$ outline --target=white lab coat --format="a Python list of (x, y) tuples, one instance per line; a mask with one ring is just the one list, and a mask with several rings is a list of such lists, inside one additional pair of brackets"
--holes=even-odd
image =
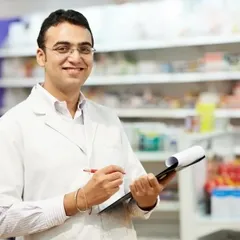
[[(84, 149), (73, 136), (69, 127), (50, 109), (48, 104), (43, 100), (34, 87), (29, 97), (4, 115), (0, 121), (0, 142), (1, 154), (0, 167), (4, 174), (0, 178), (0, 207), (9, 207), (22, 201), (34, 203), (56, 198), (87, 184), (91, 176), (81, 170), (85, 168), (95, 168), (99, 169), (111, 164), (118, 165), (124, 168), (126, 172), (124, 183), (116, 194), (105, 203), (94, 207), (92, 215), (80, 213), (72, 217), (64, 219), (60, 222), (50, 224), (58, 226), (26, 236), (25, 240), (38, 240), (91, 239), (98, 240), (107, 239), (136, 240), (136, 234), (132, 224), (132, 216), (148, 218), (151, 213), (140, 210), (134, 202), (108, 214), (97, 215), (98, 211), (124, 194), (129, 191), (129, 186), (132, 181), (141, 175), (146, 174), (144, 169), (134, 154), (127, 139), (117, 115), (110, 109), (87, 100), (84, 109), (84, 122), (86, 137), (86, 153), (84, 158)], [(6, 237), (4, 233), (8, 227), (3, 220), (0, 227), (0, 236)]]

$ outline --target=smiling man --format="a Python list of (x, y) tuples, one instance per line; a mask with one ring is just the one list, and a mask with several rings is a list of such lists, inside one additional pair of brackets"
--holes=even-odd
[[(1, 151), (0, 166), (0, 238), (16, 237), (20, 236), (27, 240), (37, 240), (92, 239), (96, 240), (107, 239), (119, 239), (132, 240), (136, 239), (136, 234), (132, 224), (132, 217), (148, 218), (159, 202), (158, 195), (174, 176), (174, 173), (159, 184), (153, 174), (147, 174), (132, 150), (119, 119), (111, 109), (97, 104), (85, 98), (80, 89), (89, 76), (93, 67), (94, 44), (93, 36), (87, 20), (81, 13), (71, 10), (57, 10), (49, 15), (43, 22), (38, 38), (37, 63), (44, 68), (45, 76), (43, 83), (34, 86), (30, 95), (27, 99), (10, 110), (0, 120), (0, 147)], [(103, 209), (131, 190), (133, 199), (110, 212), (97, 214)]]

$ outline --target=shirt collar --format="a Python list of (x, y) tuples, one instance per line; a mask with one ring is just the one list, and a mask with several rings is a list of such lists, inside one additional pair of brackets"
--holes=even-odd
[[(56, 98), (49, 93), (45, 88), (43, 88), (42, 84), (38, 83), (40, 84), (37, 84), (36, 89), (44, 98), (51, 106), (52, 108), (56, 110), (56, 104), (66, 103), (65, 101), (61, 101)], [(78, 105), (78, 109), (76, 110), (83, 110), (83, 108), (86, 102), (86, 98), (82, 92), (80, 92), (80, 95)]]

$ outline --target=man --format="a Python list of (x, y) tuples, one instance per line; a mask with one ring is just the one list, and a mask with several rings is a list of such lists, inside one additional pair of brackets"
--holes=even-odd
[[(152, 211), (157, 206), (159, 193), (174, 176), (173, 174), (159, 184), (153, 174), (146, 174), (142, 166), (135, 156), (132, 150), (118, 118), (112, 110), (85, 99), (80, 90), (90, 74), (93, 64), (94, 41), (90, 27), (85, 17), (81, 14), (72, 10), (57, 10), (49, 15), (43, 22), (38, 38), (37, 63), (45, 69), (45, 78), (43, 84), (36, 85), (27, 99), (6, 113), (0, 120), (0, 146), (1, 150), (0, 167), (0, 238), (23, 236), (25, 240), (104, 239), (136, 239), (136, 234), (132, 225), (131, 217), (137, 217), (148, 218)], [(129, 191), (132, 191), (133, 199), (108, 213), (97, 214), (103, 209)]]

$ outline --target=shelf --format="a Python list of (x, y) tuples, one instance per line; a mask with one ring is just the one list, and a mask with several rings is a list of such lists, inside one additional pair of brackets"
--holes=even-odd
[(217, 218), (213, 218), (209, 216), (198, 216), (196, 219), (196, 223), (197, 227), (195, 228), (197, 232), (196, 234), (198, 238), (199, 237), (212, 233), (216, 231), (225, 229), (234, 230), (239, 230), (240, 222), (240, 218), (230, 218), (232, 219), (224, 218), (223, 219)]
[(191, 109), (169, 109), (149, 108), (120, 108), (116, 110), (116, 111), (119, 117), (126, 118), (164, 118), (179, 119), (184, 118), (187, 116), (193, 116), (195, 115), (195, 111)]
[(169, 158), (173, 153), (169, 152), (136, 152), (136, 154), (138, 158), (141, 162), (165, 162), (165, 160)]
[[(95, 47), (98, 52), (110, 52), (125, 51), (138, 50), (159, 49), (172, 48), (201, 46), (216, 45), (231, 44), (236, 43), (240, 43), (240, 36), (228, 35), (230, 36), (212, 36), (184, 37), (172, 38), (175, 40), (167, 39), (161, 41), (159, 40), (148, 40), (128, 41), (116, 43), (111, 42), (103, 44), (96, 44)], [(19, 46), (14, 48), (6, 48), (0, 50), (0, 57), (18, 57), (33, 56), (36, 54), (37, 46), (31, 43), (27, 43), (23, 46)]]
[(3, 88), (29, 88), (33, 87), (36, 83), (39, 83), (43, 81), (42, 78), (18, 78), (20, 79), (13, 78), (9, 78), (7, 79), (0, 79), (0, 87)]
[(179, 202), (177, 201), (169, 201), (161, 200), (156, 210), (156, 211), (160, 211), (163, 212), (161, 211), (168, 212), (174, 212), (179, 211)]
[(233, 72), (229, 71), (230, 72), (208, 72), (200, 73), (202, 72), (186, 73), (168, 73), (146, 74), (123, 75), (117, 76), (105, 76), (101, 77), (97, 76), (92, 76), (87, 80), (86, 85), (94, 86), (103, 85), (116, 85), (139, 84), (144, 84), (175, 83), (183, 83), (200, 82), (215, 81), (240, 80), (240, 71)]
[(220, 138), (220, 137), (224, 137), (229, 135), (234, 132), (231, 130), (227, 130), (223, 131), (215, 131), (207, 133), (193, 133), (187, 134), (188, 140), (189, 141), (195, 144), (199, 143), (197, 142), (202, 142), (206, 140)]
[(239, 156), (240, 156), (240, 147), (235, 147), (234, 153)]
[[(119, 117), (124, 118), (162, 118), (179, 119), (183, 119), (189, 116), (195, 116), (197, 112), (193, 109), (169, 109), (149, 108), (144, 108), (140, 109), (136, 108), (118, 108), (116, 111)], [(216, 110), (216, 117), (219, 118), (240, 118), (240, 110), (236, 111), (235, 109), (220, 109)]]
[[(235, 72), (220, 72), (198, 73), (176, 73), (170, 74), (166, 73), (152, 74), (141, 74), (129, 75), (97, 76), (93, 76), (95, 75), (90, 76), (85, 85), (88, 86), (114, 85), (142, 84), (149, 84), (172, 83), (181, 83), (200, 82), (215, 81), (240, 80), (240, 71)], [(31, 87), (37, 83), (44, 81), (42, 78), (7, 78), (5, 79), (0, 79), (0, 86), (5, 88), (10, 87)]]
[(174, 40), (169, 39), (161, 40), (163, 41), (157, 40), (142, 40), (129, 42), (129, 41), (113, 44), (112, 42), (105, 45), (101, 44), (96, 44), (96, 48), (97, 52), (108, 52), (125, 51), (136, 50), (159, 49), (171, 48), (182, 47), (192, 47), (197, 46), (216, 45), (225, 44), (240, 43), (240, 36), (233, 36), (229, 35), (231, 36), (208, 36), (188, 37), (174, 38)]
[[(119, 117), (122, 118), (158, 118), (179, 119), (184, 119), (189, 116), (195, 116), (197, 112), (193, 109), (169, 109), (149, 108), (142, 109), (134, 108), (127, 108), (129, 109), (121, 108), (117, 108), (116, 111)], [(229, 109), (218, 109), (220, 110), (216, 110), (216, 117), (219, 118), (224, 118), (239, 119), (240, 117), (240, 112), (239, 110)], [(0, 114), (4, 113), (8, 110), (6, 109), (0, 109)]]
[(24, 46), (12, 47), (8, 48), (4, 48), (0, 49), (0, 58), (11, 57), (25, 57), (34, 56), (36, 55), (37, 47), (38, 46), (33, 46), (30, 44), (25, 44)]

